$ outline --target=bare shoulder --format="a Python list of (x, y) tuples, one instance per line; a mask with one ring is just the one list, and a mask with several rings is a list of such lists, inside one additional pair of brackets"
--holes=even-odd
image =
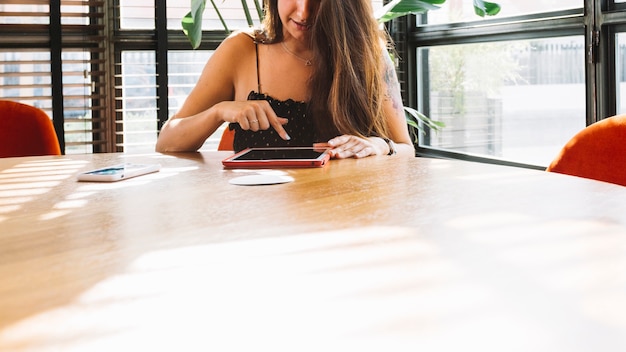
[(255, 47), (253, 34), (248, 32), (240, 31), (236, 31), (230, 35), (222, 41), (218, 48), (218, 52), (220, 51), (228, 53), (233, 56), (233, 59), (237, 59), (237, 57), (251, 53), (254, 53)]
[(222, 41), (209, 60), (205, 68), (205, 76), (212, 81), (223, 79), (227, 81), (221, 83), (230, 85), (234, 84), (236, 76), (248, 73), (254, 60), (255, 52), (255, 45), (251, 36), (244, 32), (235, 32)]

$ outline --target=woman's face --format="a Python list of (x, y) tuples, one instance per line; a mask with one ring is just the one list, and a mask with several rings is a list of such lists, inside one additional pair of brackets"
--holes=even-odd
[(284, 36), (285, 38), (292, 37), (298, 40), (308, 39), (310, 31), (315, 19), (319, 6), (320, 0), (278, 0), (278, 12), (283, 26)]

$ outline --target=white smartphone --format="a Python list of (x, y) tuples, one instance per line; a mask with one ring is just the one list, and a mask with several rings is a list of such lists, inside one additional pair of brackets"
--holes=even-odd
[(81, 173), (77, 175), (78, 181), (112, 182), (123, 180), (142, 175), (159, 171), (162, 165), (158, 164), (146, 164), (124, 163), (110, 166)]

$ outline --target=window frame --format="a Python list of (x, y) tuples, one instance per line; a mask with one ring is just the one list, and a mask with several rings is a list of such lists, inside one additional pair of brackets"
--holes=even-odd
[[(536, 39), (584, 34), (585, 47), (586, 126), (616, 114), (615, 42), (615, 33), (626, 32), (626, 3), (615, 4), (613, 0), (583, 0), (581, 8), (502, 18), (495, 17), (479, 21), (429, 25), (425, 23), (426, 15), (414, 16), (398, 20), (390, 28), (399, 27), (405, 33), (400, 55), (405, 58), (400, 65), (399, 72), (406, 72), (406, 78), (403, 82), (404, 104), (428, 114), (428, 82), (418, 82), (420, 73), (418, 68), (425, 64), (417, 62), (417, 50), (422, 47), (456, 44), (485, 43), (509, 40)], [(474, 155), (432, 147), (426, 145), (431, 132), (427, 130), (425, 135), (418, 133), (419, 138), (415, 145), (418, 155), (425, 156), (451, 158), (497, 164), (516, 166), (543, 170), (547, 165), (535, 165), (490, 157)]]
[[(428, 112), (428, 102), (423, 96), (429, 87), (418, 82), (419, 76), (416, 50), (421, 47), (455, 44), (482, 43), (523, 39), (535, 39), (573, 35), (585, 35), (586, 125), (616, 114), (617, 105), (615, 37), (617, 33), (626, 33), (626, 3), (616, 3), (612, 0), (582, 0), (581, 8), (504, 18), (494, 17), (476, 22), (466, 22), (450, 24), (422, 24), (426, 16), (405, 16), (392, 20), (386, 26), (395, 43), (399, 57), (398, 72), (405, 104), (424, 112)], [(194, 50), (181, 30), (167, 28), (168, 15), (166, 1), (154, 1), (154, 29), (120, 29), (120, 0), (84, 0), (93, 3), (98, 12), (93, 15), (102, 21), (82, 34), (102, 36), (104, 42), (97, 50), (104, 52), (102, 61), (92, 70), (105, 72), (103, 78), (98, 80), (98, 94), (90, 96), (94, 117), (92, 152), (123, 152), (123, 135), (119, 122), (125, 120), (118, 102), (122, 97), (120, 64), (122, 53), (127, 50), (147, 50), (155, 52), (157, 77), (157, 132), (169, 117), (168, 94), (168, 52), (172, 50)], [(64, 151), (65, 149), (65, 124), (62, 92), (63, 80), (61, 52), (68, 48), (81, 49), (81, 43), (67, 43), (62, 40), (61, 0), (50, 0), (50, 25), (30, 26), (30, 35), (51, 33), (49, 49), (51, 54), (52, 104), (53, 120)], [(419, 155), (446, 157), (534, 168), (544, 167), (484, 157), (480, 157), (427, 147), (422, 143), (427, 134), (416, 145)], [(215, 50), (228, 34), (222, 30), (204, 30), (200, 50)], [(44, 49), (41, 45), (21, 44), (18, 37), (8, 39), (13, 48)], [(11, 33), (15, 28), (7, 24), (3, 33)], [(103, 34), (89, 32), (97, 27)]]

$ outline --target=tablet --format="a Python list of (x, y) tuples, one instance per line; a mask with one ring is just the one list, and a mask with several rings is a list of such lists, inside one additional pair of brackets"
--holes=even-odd
[(308, 147), (278, 147), (274, 148), (248, 148), (227, 158), (222, 161), (223, 165), (228, 168), (280, 168), (299, 167), (323, 167), (330, 159), (330, 155), (328, 149), (324, 149)]

